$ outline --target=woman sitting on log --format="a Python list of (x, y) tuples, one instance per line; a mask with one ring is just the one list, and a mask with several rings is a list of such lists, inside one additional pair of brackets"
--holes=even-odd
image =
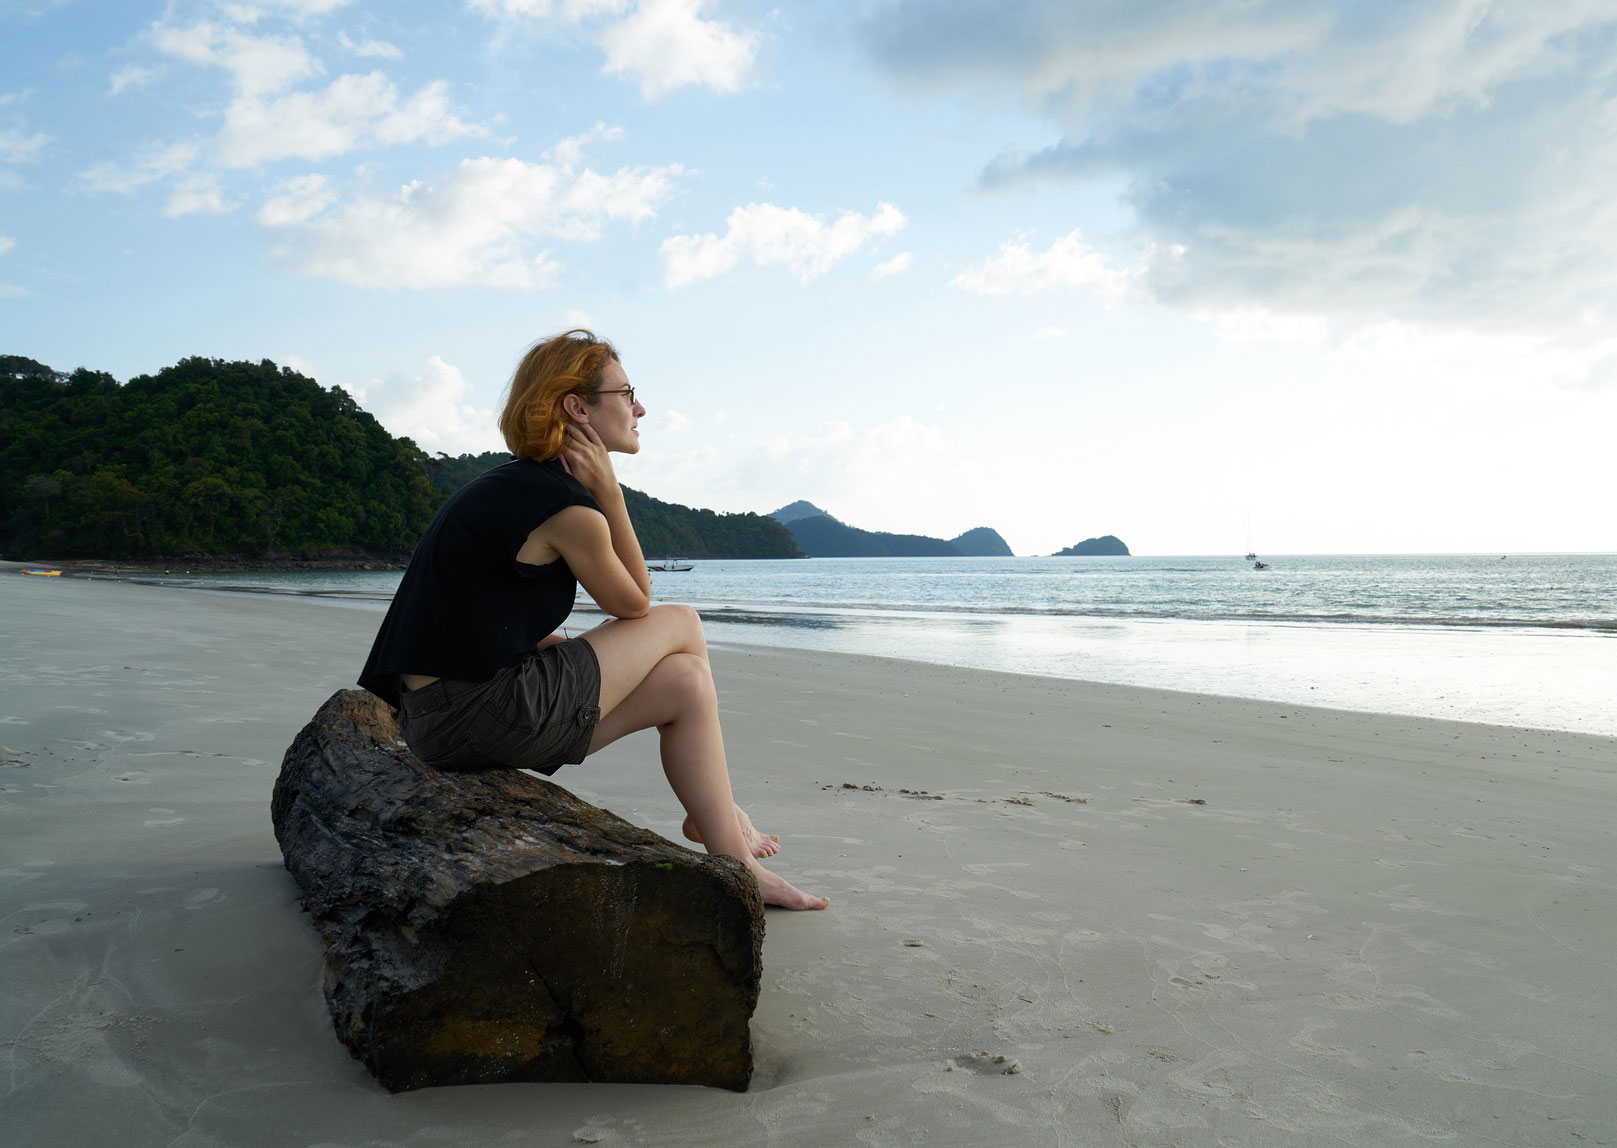
[[(687, 813), (685, 836), (746, 865), (756, 878), (765, 903), (796, 909), (824, 909), (826, 900), (800, 891), (758, 863), (778, 851), (777, 837), (761, 835), (733, 800), (704, 633), (695, 610), (681, 605), (651, 605), (649, 574), (609, 454), (639, 452), (637, 420), (645, 414), (612, 345), (581, 329), (539, 342), (523, 357), (510, 386), (499, 426), (515, 460), (487, 471), (451, 496), (419, 541), (358, 682), (398, 709), (401, 735), (421, 761), (447, 771), (521, 767), (549, 775), (637, 730), (657, 728), (664, 774)], [(579, 582), (610, 620), (568, 641), (556, 632), (571, 611)]]

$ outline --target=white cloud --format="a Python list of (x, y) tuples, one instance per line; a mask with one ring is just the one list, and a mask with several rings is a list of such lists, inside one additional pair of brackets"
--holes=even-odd
[(275, 255), (298, 273), (372, 287), (427, 288), (473, 285), (533, 290), (551, 285), (560, 269), (558, 261), (534, 242), (544, 237), (579, 242), (596, 241), (607, 222), (638, 222), (651, 217), (674, 190), (680, 166), (622, 168), (608, 175), (580, 166), (577, 152), (562, 145), (563, 162), (531, 163), (512, 158), (470, 158), (436, 181), (415, 181), (390, 195), (363, 189), (338, 206), (320, 177), (304, 177), (287, 185), (259, 211), (259, 220), (271, 234)]
[(273, 228), (291, 226), (300, 223), (324, 210), (336, 200), (336, 194), (330, 187), (327, 177), (317, 172), (289, 179), (280, 184), (275, 193), (260, 209), (255, 218), (263, 226)]
[(1224, 341), (1232, 343), (1293, 342), (1319, 345), (1330, 335), (1330, 323), (1322, 316), (1285, 313), (1258, 304), (1245, 304), (1223, 309), (1208, 308), (1191, 310), (1191, 318), (1210, 324)]
[(228, 72), (239, 95), (246, 98), (260, 98), (284, 90), (295, 82), (317, 74), (323, 69), (298, 36), (254, 35), (235, 27), (205, 21), (186, 26), (159, 23), (150, 30), (151, 40), (160, 52), (198, 65), (221, 68)]
[(676, 288), (726, 273), (746, 259), (758, 266), (784, 266), (804, 284), (828, 271), (831, 266), (877, 239), (897, 233), (908, 221), (895, 206), (882, 202), (871, 216), (848, 211), (829, 224), (796, 208), (783, 208), (770, 204), (750, 204), (731, 210), (723, 237), (711, 233), (670, 237), (659, 246), (667, 287)]
[(30, 163), (36, 161), (49, 139), (46, 133), (41, 131), (29, 132), (25, 126), (21, 126), (19, 118), (11, 127), (0, 128), (0, 161), (12, 164)]
[(741, 90), (753, 65), (757, 43), (756, 33), (739, 32), (720, 22), (702, 18), (705, 0), (642, 0), (628, 16), (602, 29), (599, 38), (607, 57), (605, 73), (637, 79), (643, 96), (652, 100), (683, 86), (705, 86), (724, 93)]
[(283, 365), (308, 378), (318, 381), (320, 375), (313, 362), (299, 355), (291, 354), (282, 357), (280, 361)]
[(818, 431), (778, 436), (760, 443), (759, 449), (764, 457), (777, 462), (793, 457), (813, 456), (817, 460), (830, 448), (839, 448), (853, 439), (853, 429), (847, 421), (837, 419), (827, 421)]
[(402, 103), (396, 86), (380, 72), (342, 75), (321, 91), (297, 91), (268, 100), (245, 94), (231, 102), (216, 143), (218, 160), (227, 167), (251, 167), (286, 158), (319, 159), (341, 155), (362, 146), (387, 146), (421, 141), (438, 145), (460, 137), (486, 134), (481, 127), (461, 121), (450, 108), (445, 82), (429, 82)]
[(1386, 317), (1573, 333), (1589, 307), (1617, 309), (1617, 210), (1609, 190), (1617, 180), (1610, 60), (1617, 10), (1608, 0), (1573, 0), (1552, 6), (1520, 0), (1425, 0), (1388, 7), (1337, 0), (1214, 0), (1131, 6), (1090, 0), (1004, 0), (994, 6), (893, 4), (878, 9), (866, 29), (873, 54), (895, 77), (946, 93), (975, 88), (1009, 96), (1054, 125), (1060, 138), (1042, 150), (1012, 154), (985, 140), (985, 182), (1068, 180), (1121, 185), (1148, 254), (1139, 285), (1159, 300), (1198, 311), (1246, 306), (1364, 320)]
[[(234, 90), (214, 146), (214, 158), (225, 167), (251, 167), (287, 158), (318, 159), (334, 157), (362, 147), (384, 147), (420, 141), (435, 145), (487, 132), (455, 115), (444, 81), (428, 82), (407, 98), (382, 72), (342, 74), (322, 88), (294, 90), (296, 85), (325, 71), (301, 36), (252, 31), (228, 22), (202, 21), (188, 25), (160, 22), (150, 30), (150, 40), (162, 53), (200, 66), (218, 68), (228, 73)], [(341, 33), (338, 41), (345, 49), (363, 56), (397, 57), (397, 48), (380, 41), (357, 43)], [(333, 5), (297, 4), (290, 6), (305, 14), (329, 11)], [(255, 8), (237, 11), (239, 21), (257, 17)]]
[(391, 375), (386, 379), (375, 379), (354, 390), (356, 400), (394, 435), (409, 437), (428, 453), (443, 452), (451, 455), (504, 449), (494, 411), (474, 405), (471, 386), (457, 368), (435, 355), (429, 358), (422, 373), (414, 376)]
[(150, 144), (143, 148), (134, 161), (126, 164), (108, 161), (92, 165), (77, 177), (77, 185), (89, 191), (131, 194), (140, 187), (188, 169), (197, 158), (198, 148), (194, 143), (181, 141), (167, 144)]
[(509, 21), (519, 20), (554, 21), (561, 23), (575, 23), (592, 16), (618, 13), (628, 7), (629, 0), (468, 0), (467, 8), (491, 18)]
[[(18, 298), (27, 296), (28, 292), (19, 285), (0, 282), (0, 298)], [(0, 234), (0, 257), (6, 254), (16, 247), (16, 241), (11, 237)]]
[(922, 423), (907, 415), (902, 415), (864, 432), (846, 463), (846, 472), (854, 488), (870, 492), (878, 502), (886, 503), (885, 493), (893, 492), (918, 493), (928, 489), (945, 462), (945, 437), (939, 428)]
[(1026, 242), (1016, 241), (1001, 244), (993, 256), (953, 277), (950, 286), (979, 295), (1031, 294), (1059, 287), (1088, 289), (1110, 298), (1120, 298), (1130, 293), (1138, 273), (1113, 269), (1103, 256), (1083, 242), (1081, 231), (1075, 230), (1055, 240), (1047, 250), (1037, 253)]
[(389, 42), (371, 39), (356, 42), (345, 33), (340, 33), (338, 41), (344, 50), (354, 55), (367, 58), (402, 59), (402, 52), (397, 46)]
[(914, 532), (920, 523), (937, 516), (938, 474), (947, 472), (948, 445), (942, 429), (903, 414), (880, 424), (858, 429), (842, 418), (827, 420), (818, 427), (764, 441), (734, 464), (729, 481), (709, 479), (708, 486), (729, 486), (749, 500), (749, 508), (762, 511), (799, 498), (808, 499), (844, 521), (866, 529)]
[(877, 280), (901, 273), (909, 268), (914, 260), (911, 252), (905, 251), (873, 267), (870, 273), (872, 279)]
[(116, 95), (128, 89), (142, 87), (150, 83), (161, 75), (162, 69), (131, 64), (118, 69), (109, 79), (109, 94)]
[(227, 201), (215, 177), (210, 174), (205, 173), (188, 176), (178, 181), (164, 209), (164, 216), (173, 218), (189, 214), (222, 214), (233, 210), (239, 204)]
[(277, 10), (286, 17), (300, 23), (314, 21), (349, 4), (352, 0), (219, 0), (219, 8), (238, 23), (249, 24), (257, 22), (269, 11)]
[(652, 422), (652, 431), (656, 434), (677, 434), (688, 433), (691, 428), (691, 421), (689, 417), (675, 410), (670, 409), (657, 416)]
[(724, 22), (704, 16), (707, 0), (471, 0), (467, 8), (507, 25), (522, 24), (538, 28), (579, 27), (599, 44), (606, 57), (603, 72), (637, 82), (645, 99), (654, 100), (683, 86), (703, 86), (722, 93), (738, 92), (745, 85), (755, 61), (759, 38), (757, 32), (741, 31)]

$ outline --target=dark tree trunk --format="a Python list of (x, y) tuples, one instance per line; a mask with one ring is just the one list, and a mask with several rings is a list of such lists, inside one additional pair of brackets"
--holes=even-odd
[(451, 775), (420, 764), (398, 738), (394, 711), (365, 691), (344, 690), (329, 699), (289, 747), (273, 795), (272, 820), (283, 855), (326, 946), (326, 997), (339, 1037), (389, 1090), (499, 1081), (595, 1081), (702, 1084), (745, 1090), (753, 1070), (749, 1024), (759, 993), (764, 915), (756, 883), (738, 861), (695, 853), (606, 812), (541, 779), (515, 771)]

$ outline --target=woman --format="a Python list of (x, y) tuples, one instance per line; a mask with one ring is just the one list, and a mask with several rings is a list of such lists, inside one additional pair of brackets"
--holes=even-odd
[[(375, 642), (359, 683), (399, 709), (401, 734), (420, 760), (443, 769), (525, 768), (551, 774), (637, 730), (657, 728), (664, 771), (687, 816), (683, 832), (712, 852), (737, 858), (753, 872), (765, 903), (796, 909), (824, 909), (826, 900), (800, 891), (758, 863), (778, 851), (777, 838), (759, 834), (733, 800), (718, 716), (717, 698), (700, 619), (689, 606), (651, 605), (650, 579), (609, 454), (639, 452), (637, 421), (645, 413), (611, 344), (580, 328), (538, 343), (525, 355), (513, 378), (499, 425), (515, 459), (480, 476), (451, 496), (422, 536)], [(579, 582), (611, 620), (573, 640), (555, 633), (570, 612)]]

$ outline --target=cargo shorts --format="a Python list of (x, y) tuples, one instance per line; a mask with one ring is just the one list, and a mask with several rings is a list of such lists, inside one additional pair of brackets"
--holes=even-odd
[(480, 683), (443, 678), (419, 689), (400, 691), (399, 733), (419, 760), (441, 770), (461, 771), (515, 768), (553, 774), (563, 765), (583, 762), (600, 717), (601, 674), (596, 654), (587, 641), (575, 638), (539, 650)]

